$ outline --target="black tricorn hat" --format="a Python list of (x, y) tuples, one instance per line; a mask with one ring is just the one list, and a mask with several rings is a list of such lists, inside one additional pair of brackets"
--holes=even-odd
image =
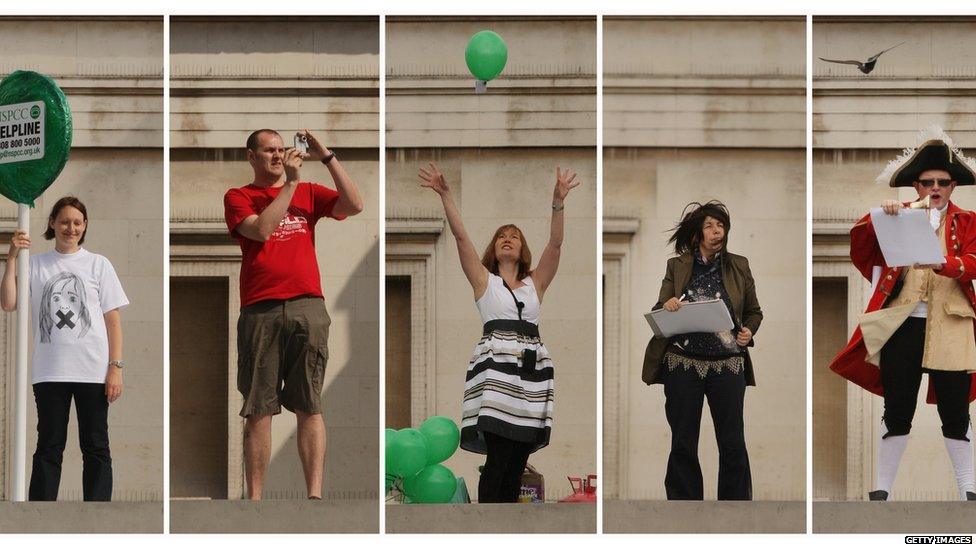
[(966, 157), (954, 144), (941, 128), (934, 127), (922, 132), (919, 137), (920, 144), (914, 148), (906, 149), (902, 155), (891, 161), (883, 172), (875, 179), (879, 183), (886, 183), (892, 187), (912, 186), (919, 174), (927, 170), (943, 170), (949, 173), (951, 178), (959, 185), (976, 185), (976, 162)]

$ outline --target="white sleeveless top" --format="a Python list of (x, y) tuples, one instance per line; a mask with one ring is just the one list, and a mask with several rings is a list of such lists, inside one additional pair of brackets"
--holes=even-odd
[[(486, 291), (476, 302), (483, 323), (493, 320), (503, 319), (518, 320), (519, 316), (518, 310), (510, 292), (504, 285), (503, 279), (499, 276), (488, 272), (488, 285)], [(517, 299), (525, 304), (522, 313), (522, 319), (532, 323), (538, 325), (541, 305), (530, 275), (520, 281), (525, 285), (513, 290)]]

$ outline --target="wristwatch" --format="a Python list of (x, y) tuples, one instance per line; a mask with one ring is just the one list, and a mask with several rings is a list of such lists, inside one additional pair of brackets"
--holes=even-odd
[(558, 206), (555, 202), (553, 203), (552, 204), (552, 209), (554, 212), (558, 212), (564, 210), (565, 206), (564, 204), (559, 204)]
[(321, 161), (324, 165), (328, 165), (332, 160), (336, 158), (336, 154), (330, 150), (330, 154), (321, 160)]
[(124, 360), (112, 360), (109, 362), (109, 366), (115, 366), (120, 369), (124, 368), (125, 362)]

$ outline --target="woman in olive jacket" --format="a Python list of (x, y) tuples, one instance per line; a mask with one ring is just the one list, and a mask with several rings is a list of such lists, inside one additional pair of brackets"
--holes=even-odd
[(751, 476), (744, 436), (743, 411), (745, 387), (756, 383), (748, 350), (763, 318), (748, 261), (745, 257), (727, 252), (726, 248), (731, 223), (727, 208), (721, 202), (711, 201), (704, 204), (695, 202), (687, 205), (669, 240), (674, 246), (676, 257), (670, 258), (655, 309), (679, 310), (683, 303), (721, 298), (729, 309), (734, 325), (730, 332), (681, 334), (667, 338), (654, 336), (648, 344), (645, 354), (642, 377), (646, 384), (662, 383), (666, 397), (665, 412), (673, 436), (664, 486), (669, 500), (702, 500), (704, 495), (702, 474), (698, 458), (698, 444), (703, 403), (707, 398), (716, 433), (719, 453), (718, 500), (752, 500)]

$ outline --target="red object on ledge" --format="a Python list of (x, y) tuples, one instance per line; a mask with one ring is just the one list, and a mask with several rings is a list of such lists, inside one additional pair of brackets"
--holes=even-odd
[(591, 474), (584, 479), (580, 477), (567, 477), (570, 483), (574, 493), (566, 498), (559, 500), (560, 503), (596, 503), (596, 481), (597, 475)]

